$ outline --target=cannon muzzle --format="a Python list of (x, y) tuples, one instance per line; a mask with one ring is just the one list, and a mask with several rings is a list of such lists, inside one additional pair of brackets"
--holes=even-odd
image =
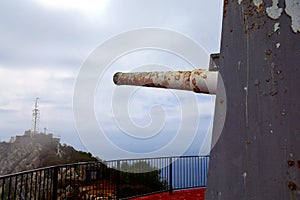
[(118, 72), (114, 75), (113, 80), (116, 85), (130, 85), (137, 86), (154, 87), (171, 89), (175, 89), (193, 91), (199, 93), (216, 94), (217, 82), (218, 76), (218, 72), (201, 69), (190, 71), (173, 71), (151, 72), (136, 72), (124, 73)]

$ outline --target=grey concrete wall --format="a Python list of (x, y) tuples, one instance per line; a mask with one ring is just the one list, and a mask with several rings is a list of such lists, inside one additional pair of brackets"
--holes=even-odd
[[(224, 12), (221, 50), (219, 62), (219, 70), (225, 85), (226, 99), (220, 100), (217, 90), (216, 112), (222, 111), (222, 105), (227, 104), (224, 126), (220, 124), (219, 120), (215, 119), (214, 124), (213, 137), (216, 143), (212, 149), (208, 177), (208, 184), (206, 194), (206, 200), (223, 199), (234, 200), (249, 199), (300, 199), (300, 88), (300, 78), (299, 74), (300, 66), (300, 34), (298, 29), (300, 6), (300, 0), (280, 0), (278, 5), (270, 0), (225, 0), (224, 5)], [(222, 130), (220, 136), (217, 130)]]

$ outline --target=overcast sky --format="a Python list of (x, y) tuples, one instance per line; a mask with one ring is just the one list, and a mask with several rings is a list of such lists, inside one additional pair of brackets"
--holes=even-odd
[[(31, 128), (32, 111), (36, 97), (40, 97), (39, 106), (41, 111), (40, 122), (40, 132), (46, 128), (55, 135), (61, 137), (62, 142), (71, 145), (80, 150), (90, 151), (97, 156), (112, 159), (123, 157), (99, 146), (98, 151), (90, 147), (98, 145), (97, 136), (93, 131), (81, 133), (74, 120), (73, 107), (73, 93), (77, 77), (86, 61), (105, 42), (119, 35), (129, 31), (150, 28), (158, 28), (175, 32), (184, 35), (199, 44), (207, 54), (199, 56), (206, 65), (209, 54), (219, 52), (220, 44), (222, 17), (222, 0), (191, 0), (185, 1), (173, 0), (53, 0), (1, 0), (0, 6), (0, 141), (8, 141), (11, 136), (20, 135), (26, 130)], [(207, 95), (197, 95), (190, 92), (171, 91), (162, 89), (117, 87), (113, 84), (112, 79), (114, 72), (119, 71), (146, 70), (150, 71), (155, 69), (188, 70), (204, 66), (192, 66), (189, 62), (174, 54), (156, 49), (145, 49), (124, 54), (107, 66), (98, 66), (104, 71), (99, 78), (97, 88), (94, 95), (94, 112), (99, 126), (111, 143), (124, 151), (133, 152), (142, 155), (155, 151), (169, 144), (181, 128), (186, 132), (192, 131), (190, 127), (197, 127), (197, 133), (186, 153), (192, 155), (205, 154), (209, 153), (211, 127), (214, 104), (214, 98)], [(126, 105), (125, 109), (121, 109), (120, 105)], [(172, 151), (164, 153), (172, 155)], [(176, 149), (177, 145), (171, 148)], [(172, 41), (176, 43), (181, 41)]]

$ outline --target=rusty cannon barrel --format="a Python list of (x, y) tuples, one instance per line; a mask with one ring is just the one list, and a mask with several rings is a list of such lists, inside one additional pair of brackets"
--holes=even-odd
[(118, 72), (114, 75), (113, 80), (116, 85), (130, 85), (137, 86), (154, 87), (171, 89), (175, 89), (193, 91), (197, 93), (216, 94), (217, 82), (218, 76), (218, 72), (205, 70), (206, 69), (198, 69), (191, 71), (172, 71), (150, 72), (134, 72), (126, 73)]

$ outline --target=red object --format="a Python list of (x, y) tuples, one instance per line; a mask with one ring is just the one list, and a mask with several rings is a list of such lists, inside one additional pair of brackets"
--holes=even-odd
[(167, 192), (157, 194), (136, 198), (130, 200), (204, 200), (206, 188), (201, 188), (199, 189), (181, 190), (177, 191), (173, 191), (172, 195), (171, 195)]

